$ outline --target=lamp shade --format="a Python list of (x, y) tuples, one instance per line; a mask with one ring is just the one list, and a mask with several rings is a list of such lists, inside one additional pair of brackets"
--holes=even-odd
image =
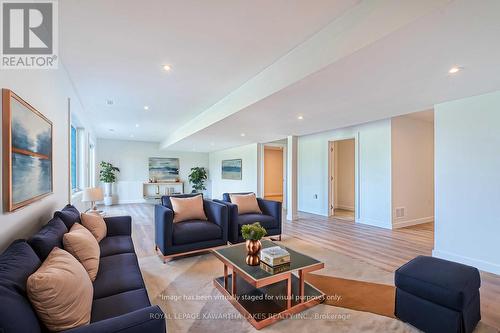
[(87, 188), (83, 190), (82, 201), (85, 202), (91, 202), (100, 201), (104, 199), (103, 190), (99, 187), (95, 187), (97, 188)]

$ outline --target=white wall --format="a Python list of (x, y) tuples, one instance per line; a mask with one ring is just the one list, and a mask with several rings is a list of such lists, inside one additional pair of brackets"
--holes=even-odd
[(435, 105), (435, 205), (435, 246), (433, 255), (471, 265), (483, 270), (500, 274), (500, 218), (498, 212), (500, 196), (500, 92)]
[[(97, 144), (96, 159), (97, 165), (102, 161), (110, 162), (121, 170), (117, 175), (117, 182), (114, 186), (114, 200), (118, 203), (131, 203), (144, 202), (143, 193), (143, 183), (148, 181), (149, 177), (148, 166), (149, 157), (162, 157), (179, 158), (180, 170), (180, 180), (184, 181), (184, 191), (188, 193), (192, 190), (191, 186), (188, 181), (188, 176), (192, 167), (203, 167), (208, 168), (208, 153), (186, 152), (178, 152), (163, 150), (159, 150), (159, 143), (121, 140), (98, 139)], [(97, 167), (97, 172), (99, 171), (99, 167)]]
[[(258, 144), (247, 145), (220, 151), (209, 153), (209, 166), (210, 174), (209, 178), (211, 183), (212, 193), (212, 197), (215, 199), (221, 199), (223, 192), (253, 192), (258, 193), (258, 169), (259, 161)], [(242, 180), (229, 180), (221, 178), (221, 162), (228, 159), (242, 159)]]
[(72, 98), (72, 112), (79, 114), (79, 118), (83, 120), (85, 116), (84, 111), (73, 88), (69, 78), (61, 63), (58, 70), (2, 70), (0, 74), (0, 87), (12, 90), (51, 120), (53, 124), (53, 194), (11, 213), (4, 213), (3, 206), (0, 215), (0, 250), (4, 249), (14, 238), (24, 238), (33, 234), (52, 217), (54, 211), (60, 209), (69, 202), (68, 158), (67, 99)]
[(334, 202), (335, 208), (354, 211), (355, 201), (355, 139), (350, 139), (348, 140), (334, 141), (334, 183), (335, 187)]
[(299, 209), (298, 210), (328, 216), (328, 147), (330, 141), (356, 137), (356, 165), (359, 175), (359, 181), (356, 185), (359, 190), (356, 200), (356, 221), (386, 228), (392, 228), (391, 205), (391, 124), (389, 119), (361, 125), (299, 137), (298, 168), (298, 175)]
[[(416, 119), (411, 116), (392, 117), (392, 191), (393, 213), (393, 226), (396, 228), (423, 223), (433, 222), (434, 218), (434, 126), (433, 122)], [(404, 208), (405, 216), (396, 218), (396, 208)]]

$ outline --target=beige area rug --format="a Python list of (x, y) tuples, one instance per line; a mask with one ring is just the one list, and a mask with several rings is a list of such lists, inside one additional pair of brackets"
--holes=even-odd
[[(152, 303), (160, 306), (167, 316), (167, 329), (168, 333), (187, 332), (221, 333), (248, 332), (257, 332), (221, 294), (213, 286), (212, 279), (223, 275), (223, 265), (212, 253), (174, 260), (164, 265), (157, 256), (140, 258), (139, 262)], [(358, 311), (325, 304), (320, 304), (297, 315), (296, 317), (280, 321), (259, 331), (262, 332), (379, 332), (420, 332), (416, 329), (396, 319), (363, 311)], [(283, 244), (325, 262), (325, 268), (315, 274), (389, 285), (393, 285), (393, 274), (356, 259), (337, 253), (291, 237), (283, 238)], [(498, 332), (480, 322), (475, 332), (482, 333)]]

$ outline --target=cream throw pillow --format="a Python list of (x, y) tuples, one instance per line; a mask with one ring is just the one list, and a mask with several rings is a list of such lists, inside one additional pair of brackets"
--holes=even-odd
[(99, 245), (96, 239), (89, 230), (76, 222), (71, 228), (70, 231), (63, 236), (63, 241), (64, 249), (74, 256), (85, 268), (91, 280), (94, 281), (98, 272), (100, 253)]
[(192, 220), (207, 220), (204, 210), (203, 205), (203, 200), (202, 195), (195, 195), (197, 196), (183, 198), (177, 197), (170, 197), (170, 199), (174, 213), (174, 217), (173, 222), (175, 223), (183, 221)]
[(27, 294), (36, 312), (41, 320), (50, 331), (59, 331), (66, 330), (90, 323), (93, 294), (92, 284), (84, 267), (69, 253), (62, 249), (55, 247), (42, 264), (33, 274), (28, 277), (27, 284)]
[(229, 194), (231, 202), (232, 203), (238, 206), (238, 214), (256, 213), (263, 214), (258, 204), (255, 193), (251, 193), (249, 194)]
[(107, 233), (107, 229), (106, 224), (102, 216), (98, 214), (88, 213), (82, 213), (81, 216), (82, 225), (89, 230), (99, 243), (103, 238), (105, 238)]

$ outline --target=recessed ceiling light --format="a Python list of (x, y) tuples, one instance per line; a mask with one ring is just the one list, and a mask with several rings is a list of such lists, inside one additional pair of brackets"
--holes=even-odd
[(245, 133), (241, 133), (240, 135), (241, 137), (245, 137)]
[(457, 66), (453, 66), (455, 67), (450, 68), (448, 72), (449, 74), (453, 74), (457, 73), (463, 69), (463, 67)]
[(145, 105), (147, 106), (144, 106), (144, 110), (147, 110), (145, 111), (149, 110), (149, 106)]
[(165, 65), (163, 65), (163, 70), (168, 71), (172, 70), (171, 69), (171, 66), (167, 64)]
[(300, 115), (296, 118), (299, 120), (303, 120), (305, 118), (301, 115)]
[(140, 125), (139, 124), (135, 124), (135, 126), (137, 129)]

